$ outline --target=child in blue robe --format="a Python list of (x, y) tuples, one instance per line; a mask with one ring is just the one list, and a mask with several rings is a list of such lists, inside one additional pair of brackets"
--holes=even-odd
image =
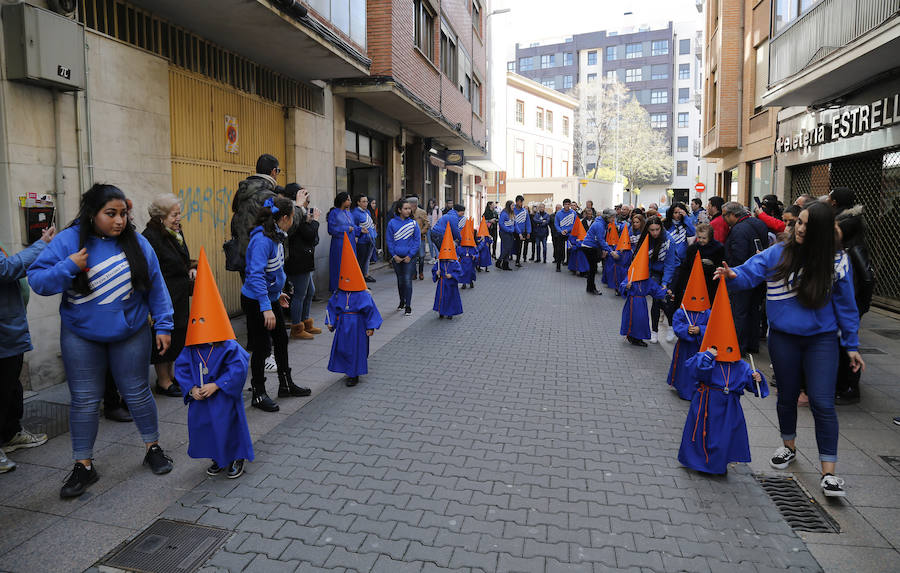
[(706, 351), (696, 354), (686, 362), (685, 366), (691, 377), (698, 382), (686, 421), (678, 457), (679, 462), (688, 468), (712, 474), (726, 474), (728, 462), (751, 462), (751, 456), (746, 425), (740, 399), (745, 390), (763, 398), (769, 394), (766, 379), (742, 360), (730, 362), (716, 361), (717, 350), (713, 347)]
[(582, 241), (578, 239), (573, 235), (569, 235), (567, 238), (568, 260), (567, 267), (570, 271), (577, 274), (586, 273), (589, 269), (589, 264), (586, 256), (581, 249)]
[(459, 262), (455, 260), (440, 259), (432, 268), (433, 280), (436, 284), (436, 289), (433, 310), (439, 313), (439, 318), (445, 318), (452, 319), (452, 317), (463, 313), (462, 304), (458, 286), (463, 277), (463, 270)]
[(369, 339), (382, 324), (382, 318), (371, 295), (367, 290), (357, 291), (345, 291), (340, 289), (328, 300), (325, 323), (330, 331), (334, 333), (330, 357), (327, 368), (331, 372), (344, 373), (348, 378), (345, 385), (352, 387), (358, 384), (360, 375), (368, 374)]
[(620, 334), (625, 336), (632, 345), (647, 347), (645, 340), (650, 338), (650, 325), (648, 307), (646, 298), (648, 295), (658, 300), (665, 300), (669, 292), (652, 279), (649, 278), (629, 283), (627, 279), (622, 281), (619, 286), (619, 293), (626, 299), (623, 308), (620, 330)]
[(482, 237), (478, 237), (477, 240), (478, 244), (476, 248), (477, 256), (476, 267), (479, 271), (483, 266), (484, 272), (490, 272), (489, 269), (492, 263), (491, 248), (493, 241), (490, 236), (486, 236)]
[(676, 310), (673, 317), (673, 329), (677, 338), (667, 379), (667, 383), (675, 388), (680, 398), (691, 401), (696, 387), (695, 378), (686, 366), (686, 362), (697, 354), (702, 340), (705, 334), (710, 313), (709, 309), (702, 311), (687, 311), (683, 307)]
[(462, 289), (469, 287), (474, 288), (474, 282), (476, 279), (476, 274), (475, 267), (478, 256), (475, 247), (465, 246), (457, 246), (457, 254), (459, 258), (459, 264), (462, 270), (459, 281), (462, 285)]

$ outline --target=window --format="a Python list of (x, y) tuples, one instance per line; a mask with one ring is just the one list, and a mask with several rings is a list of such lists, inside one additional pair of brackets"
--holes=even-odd
[(569, 137), (570, 125), (570, 120), (568, 116), (563, 116), (562, 121), (562, 130), (563, 136)]
[(678, 79), (681, 80), (690, 79), (690, 64), (679, 64), (678, 75)]
[(597, 51), (589, 51), (587, 55), (587, 65), (596, 65), (597, 63)]
[(617, 71), (615, 70), (610, 70), (606, 72), (606, 76), (607, 80), (611, 82), (613, 81), (617, 81)]
[(615, 46), (611, 46), (607, 48), (606, 49), (606, 60), (609, 61), (613, 61), (617, 59), (616, 52), (616, 48)]
[(564, 56), (564, 66), (570, 66), (574, 65), (574, 54), (572, 53), (565, 53)]
[(472, 78), (472, 87), (471, 91), (472, 95), (472, 108), (474, 113), (480, 116), (483, 115), (481, 107), (482, 93), (482, 89), (481, 82), (476, 78)]
[(668, 90), (664, 89), (655, 89), (651, 90), (650, 99), (650, 104), (667, 104), (669, 100), (668, 99)]
[(587, 82), (595, 82), (597, 79), (597, 74), (595, 73), (590, 73), (588, 74), (587, 75)]
[(678, 103), (690, 103), (690, 88), (678, 88)]
[(544, 155), (544, 147), (541, 143), (535, 143), (535, 148), (534, 177), (543, 177)]
[(537, 129), (544, 129), (544, 112), (543, 108), (538, 107), (536, 110), (536, 125)]
[(769, 47), (768, 40), (755, 49), (755, 82), (754, 107), (758, 108), (762, 106), (762, 97), (766, 91), (768, 76), (768, 61)]
[(524, 101), (520, 100), (516, 100), (516, 123), (520, 124), (524, 124), (525, 108)]
[(514, 175), (524, 179), (524, 168), (525, 146), (524, 140), (516, 138), (515, 143), (514, 173)]
[(772, 161), (770, 157), (759, 161), (752, 162), (749, 164), (751, 180), (751, 196), (761, 198), (766, 195), (771, 193), (772, 165)]
[(472, 17), (473, 27), (476, 32), (480, 35), (482, 34), (482, 29), (481, 8), (480, 4), (477, 0), (473, 0), (472, 5)]
[(533, 69), (533, 57), (524, 57), (519, 59), (519, 71), (527, 71)]
[(441, 42), (441, 51), (440, 55), (441, 63), (441, 70), (447, 78), (456, 84), (458, 76), (458, 64), (457, 43), (456, 36), (446, 27), (442, 25), (440, 38)]
[(471, 101), (472, 78), (474, 77), (472, 62), (467, 52), (463, 46), (457, 46), (458, 73), (458, 85), (460, 92), (464, 96), (467, 101)]
[(687, 168), (688, 162), (685, 160), (680, 160), (676, 162), (676, 176), (687, 176)]
[(651, 66), (651, 80), (664, 80), (669, 79), (669, 65), (665, 64), (656, 64)]
[(660, 129), (668, 127), (668, 114), (664, 113), (650, 113), (650, 119), (651, 127)]
[(571, 75), (567, 75), (565, 76), (564, 77), (564, 89), (569, 89), (573, 87), (573, 76)]
[(643, 56), (643, 47), (641, 43), (633, 43), (631, 44), (626, 44), (626, 59), (638, 58)]
[(546, 131), (553, 133), (553, 113), (551, 110), (547, 110), (545, 114), (545, 119)]
[(549, 54), (547, 55), (540, 55), (540, 65), (542, 69), (550, 68), (555, 66), (555, 54)]
[(626, 70), (625, 81), (626, 83), (637, 82), (642, 80), (642, 68), (635, 68)]
[(679, 39), (679, 55), (686, 55), (690, 54), (691, 46), (691, 40), (688, 38), (684, 39)]
[(421, 0), (414, 0), (415, 34), (415, 44), (429, 60), (434, 61), (434, 31), (435, 15), (425, 1)]
[(682, 153), (688, 151), (688, 136), (679, 136), (677, 139), (677, 144), (676, 151)]
[(653, 40), (651, 46), (651, 55), (656, 56), (667, 55), (669, 52), (669, 45), (668, 40)]
[(570, 175), (569, 168), (569, 159), (570, 153), (568, 150), (564, 150), (563, 153), (562, 162), (561, 160), (563, 175), (564, 177), (568, 177)]
[(555, 80), (551, 78), (552, 79), (547, 79), (541, 80), (541, 84), (545, 87), (547, 87), (551, 89), (555, 89)]
[(552, 161), (553, 159), (553, 148), (550, 146), (545, 146), (544, 153), (544, 159), (542, 172), (542, 176), (549, 177), (553, 177)]
[[(313, 0), (308, 2), (317, 13), (328, 20), (360, 46), (366, 46), (366, 0)], [(112, 13), (112, 2), (107, 2), (107, 11)], [(121, 32), (124, 27), (124, 20), (118, 25)], [(101, 6), (98, 10), (101, 14), (103, 10)], [(130, 36), (134, 37), (133, 30)]]
[(515, 61), (511, 61), (507, 62), (507, 71), (510, 72), (514, 72), (516, 71), (515, 66)]
[(772, 3), (775, 4), (774, 10), (775, 28), (776, 33), (793, 21), (820, 0), (776, 0)]
[(678, 128), (689, 128), (689, 112), (678, 112)]
[(717, 124), (717, 88), (716, 73), (712, 72), (709, 77), (708, 82), (709, 88), (707, 102), (707, 122), (710, 129)]

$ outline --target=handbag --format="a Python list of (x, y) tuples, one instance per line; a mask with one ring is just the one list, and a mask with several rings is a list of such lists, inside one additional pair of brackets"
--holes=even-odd
[(225, 256), (225, 268), (229, 271), (233, 271), (242, 272), (245, 267), (245, 254), (240, 250), (237, 238), (233, 237), (224, 243), (223, 244), (223, 249)]

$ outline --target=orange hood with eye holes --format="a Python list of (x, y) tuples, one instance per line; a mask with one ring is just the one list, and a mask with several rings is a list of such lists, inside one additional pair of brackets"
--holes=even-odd
[(236, 339), (232, 326), (209, 265), (205, 250), (201, 247), (198, 261), (197, 272), (190, 309), (185, 345), (189, 346)]
[(367, 286), (348, 235), (345, 231), (341, 259), (338, 285), (338, 289), (348, 292), (358, 292), (367, 290)]
[(699, 251), (698, 250), (694, 260), (691, 273), (682, 299), (682, 305), (686, 311), (702, 312), (710, 308), (708, 289)]
[(705, 334), (700, 346), (700, 352), (705, 351), (711, 347), (716, 347), (718, 353), (715, 359), (720, 362), (733, 362), (741, 360), (740, 351), (725, 279), (719, 279), (716, 297), (709, 318)]

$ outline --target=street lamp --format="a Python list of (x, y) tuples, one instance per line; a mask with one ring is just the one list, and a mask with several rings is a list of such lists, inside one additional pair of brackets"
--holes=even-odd
[(494, 15), (499, 14), (507, 13), (511, 12), (511, 8), (505, 8), (501, 9), (497, 9), (490, 12), (487, 16), (487, 18)]

